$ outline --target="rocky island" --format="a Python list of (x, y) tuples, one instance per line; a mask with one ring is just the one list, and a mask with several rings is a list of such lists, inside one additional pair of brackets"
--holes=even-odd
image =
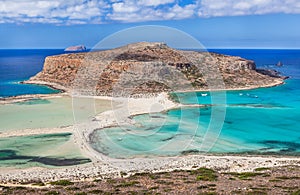
[(87, 50), (85, 46), (83, 45), (77, 45), (75, 46), (71, 46), (66, 48), (64, 51), (70, 51), (68, 52), (77, 51), (86, 51)]
[(163, 43), (155, 43), (141, 42), (110, 50), (85, 53), (66, 54), (46, 57), (43, 70), (26, 82), (31, 83), (45, 84), (66, 90), (70, 89), (74, 89), (81, 94), (87, 95), (106, 96), (129, 96), (135, 94), (156, 93), (174, 91), (184, 91), (240, 89), (247, 89), (274, 86), (284, 83), (284, 78), (276, 74), (272, 75), (272, 71), (265, 71), (257, 70), (254, 62), (240, 57), (230, 56), (215, 53), (177, 50), (169, 47)]

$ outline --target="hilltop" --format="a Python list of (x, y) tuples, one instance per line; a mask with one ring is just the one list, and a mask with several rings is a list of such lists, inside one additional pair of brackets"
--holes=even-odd
[(129, 96), (135, 94), (140, 94), (157, 93), (167, 91), (183, 91), (229, 89), (248, 89), (253, 88), (275, 86), (283, 83), (283, 78), (277, 75), (266, 74), (266, 71), (257, 70), (254, 62), (240, 57), (223, 55), (215, 53), (177, 50), (170, 47), (163, 43), (158, 43), (140, 42), (109, 50), (84, 53), (65, 54), (54, 56), (50, 56), (45, 59), (44, 67), (42, 71), (28, 81), (28, 83), (35, 83), (46, 84), (67, 90), (72, 89), (81, 94), (88, 95)]

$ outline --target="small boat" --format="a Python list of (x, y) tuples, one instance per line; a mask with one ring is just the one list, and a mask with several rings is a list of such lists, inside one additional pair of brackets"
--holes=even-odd
[(201, 94), (201, 96), (205, 96), (204, 97), (208, 95), (209, 94), (204, 93), (206, 94)]

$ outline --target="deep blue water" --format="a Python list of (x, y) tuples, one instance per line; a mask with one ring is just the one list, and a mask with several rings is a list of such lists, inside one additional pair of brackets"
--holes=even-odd
[(27, 94), (42, 94), (55, 93), (59, 92), (48, 87), (35, 85), (24, 85), (18, 84), (18, 82), (26, 80), (33, 76), (42, 70), (45, 57), (51, 55), (55, 55), (60, 54), (65, 52), (61, 49), (57, 50), (42, 49), (40, 50), (0, 50), (0, 97), (4, 97), (20, 95)]

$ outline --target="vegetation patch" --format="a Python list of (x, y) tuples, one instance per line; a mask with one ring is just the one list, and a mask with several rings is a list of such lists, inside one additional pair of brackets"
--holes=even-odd
[(90, 194), (100, 194), (104, 192), (101, 190), (96, 189), (94, 190), (89, 191)]
[(45, 183), (41, 182), (37, 182), (32, 184), (34, 186), (45, 186)]
[(265, 167), (262, 167), (254, 169), (254, 171), (263, 171), (270, 170), (272, 168)]
[(264, 175), (264, 173), (249, 172), (245, 172), (241, 173), (232, 172), (230, 173), (226, 173), (228, 174), (236, 177), (242, 180), (251, 180), (252, 177), (255, 177), (260, 175)]
[(277, 179), (270, 179), (269, 182), (281, 182), (283, 180)]
[(72, 191), (77, 191), (81, 189), (78, 187), (68, 187), (64, 189), (67, 189), (65, 190)]
[(211, 169), (205, 168), (199, 168), (199, 169), (191, 171), (191, 174), (197, 174), (196, 180), (197, 178), (197, 180), (206, 181), (217, 181), (217, 177), (218, 177), (215, 171)]
[(289, 176), (291, 177), (285, 176), (279, 176), (281, 177), (276, 177), (277, 179), (286, 180), (291, 180), (300, 179), (300, 177), (296, 176)]
[(300, 189), (298, 189), (298, 190), (291, 193), (291, 195), (300, 195)]
[(267, 195), (267, 192), (256, 190), (254, 190), (250, 192), (245, 193), (248, 195)]
[(122, 172), (122, 170), (120, 173), (121, 177), (124, 177), (128, 175), (126, 172)]
[(64, 186), (73, 185), (74, 183), (68, 180), (58, 180), (60, 181), (56, 181), (50, 182), (51, 185), (55, 185)]

